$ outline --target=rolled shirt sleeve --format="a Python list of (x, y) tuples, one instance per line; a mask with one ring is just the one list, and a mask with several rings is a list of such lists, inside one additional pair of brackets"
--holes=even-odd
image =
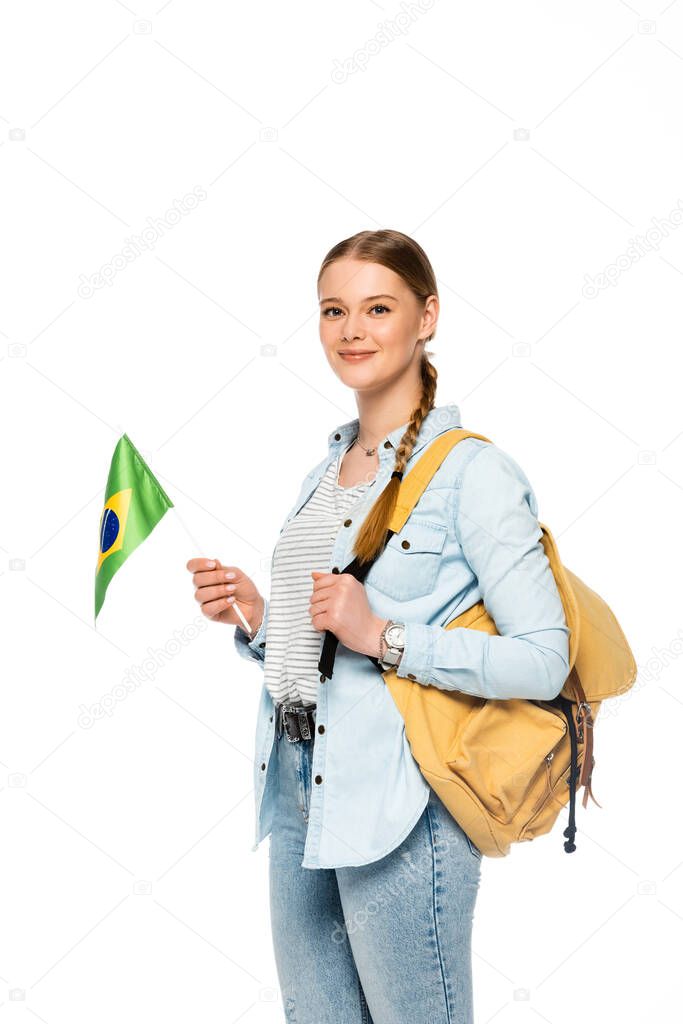
[(542, 533), (537, 517), (537, 503), (529, 481), (515, 460), (494, 445), (487, 442), (475, 453), (465, 468), (455, 509), (455, 531), (465, 557), (478, 580), (480, 596), (500, 635), (491, 635), (472, 628), (460, 627), (451, 628), (407, 621), (404, 650), (396, 674), (425, 684), (487, 698), (551, 699), (559, 694), (569, 673), (569, 630), (557, 586), (541, 541)]
[(235, 626), (234, 635), (234, 642), (237, 652), (246, 659), (258, 662), (263, 666), (265, 659), (265, 655), (267, 624), (269, 609), (269, 600), (264, 597), (264, 612), (262, 621), (254, 637), (250, 640), (248, 634), (239, 626)]

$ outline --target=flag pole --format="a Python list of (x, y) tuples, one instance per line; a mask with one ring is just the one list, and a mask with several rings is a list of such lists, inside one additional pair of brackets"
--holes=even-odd
[[(178, 521), (185, 531), (195, 547), (196, 550), (201, 550), (199, 543), (196, 540), (181, 516), (178, 510), (177, 505), (173, 505), (173, 510), (175, 511)], [(236, 601), (234, 601), (232, 607), (235, 611), (245, 627), (245, 630), (251, 637), (252, 633), (252, 629), (242, 612), (238, 606)], [(221, 564), (216, 560), (219, 565)]]
[(192, 542), (197, 551), (202, 549), (199, 544), (189, 529), (187, 525), (183, 519), (180, 515), (177, 505), (174, 504), (173, 509), (175, 511), (178, 521), (185, 531)]

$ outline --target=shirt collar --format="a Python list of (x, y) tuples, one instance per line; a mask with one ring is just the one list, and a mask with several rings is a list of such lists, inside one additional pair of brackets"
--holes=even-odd
[[(411, 458), (437, 436), (450, 429), (461, 427), (460, 410), (456, 404), (448, 403), (431, 409), (420, 426), (416, 443), (411, 454)], [(333, 455), (347, 448), (358, 433), (359, 419), (356, 418), (339, 426), (328, 435), (329, 454)], [(408, 420), (379, 440), (377, 450), (380, 461), (391, 459), (392, 465), (395, 460), (395, 451), (408, 425)]]

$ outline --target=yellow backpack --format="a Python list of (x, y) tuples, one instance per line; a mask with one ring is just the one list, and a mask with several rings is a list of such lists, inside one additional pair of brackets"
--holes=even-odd
[[(381, 672), (405, 723), (406, 736), (423, 776), (483, 855), (499, 857), (509, 854), (511, 843), (532, 839), (551, 830), (561, 809), (569, 802), (569, 821), (564, 831), (566, 852), (574, 851), (576, 789), (584, 786), (583, 807), (592, 793), (591, 780), (594, 764), (593, 727), (602, 700), (625, 693), (634, 683), (637, 668), (633, 654), (614, 615), (604, 600), (562, 564), (553, 535), (541, 522), (542, 543), (559, 590), (569, 630), (569, 674), (559, 696), (550, 701), (523, 699), (489, 699), (426, 685), (398, 676), (394, 670)], [(482, 435), (457, 428), (437, 437), (403, 480), (386, 539), (402, 529), (432, 477), (454, 445), (468, 436), (490, 441)], [(446, 629), (464, 627), (499, 633), (481, 601), (445, 625)], [(319, 665), (322, 679), (331, 678), (338, 639), (329, 630), (325, 635)], [(362, 582), (372, 566), (354, 561), (341, 571), (350, 572)], [(368, 656), (379, 669), (378, 659)]]

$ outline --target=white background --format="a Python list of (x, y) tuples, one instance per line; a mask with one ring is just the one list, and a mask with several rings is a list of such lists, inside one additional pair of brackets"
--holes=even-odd
[[(357, 414), (353, 396), (331, 374), (318, 341), (316, 275), (329, 247), (360, 229), (391, 227), (415, 236), (437, 270), (442, 313), (432, 349), (439, 376), (437, 404), (458, 403), (464, 424), (511, 453), (528, 474), (565, 564), (609, 601), (640, 664), (637, 684), (627, 696), (603, 706), (596, 728), (595, 804), (577, 808), (577, 851), (568, 857), (561, 847), (566, 811), (552, 833), (484, 865), (473, 934), (476, 1022), (668, 1021), (680, 1016), (683, 931), (683, 842), (680, 829), (681, 524), (683, 473), (681, 378), (683, 3), (446, 3), (215, 3), (67, 2), (4, 4), (0, 36), (0, 158), (2, 223), (0, 398), (3, 416), (0, 582), (3, 631), (0, 800), (1, 858), (0, 1014), (5, 1021), (276, 1022), (282, 1019), (268, 915), (268, 841), (253, 854), (252, 747), (261, 672), (233, 653), (232, 628), (210, 625), (87, 729), (78, 717), (198, 617), (186, 561), (193, 555), (217, 556), (252, 573), (266, 593), (273, 543), (305, 473), (325, 455), (328, 432)], [(146, 456), (196, 539), (192, 544), (172, 511), (116, 578), (95, 631), (92, 598), (99, 520), (111, 454), (124, 430)], [(128, 239), (147, 230), (147, 249), (117, 266)], [(197, 188), (206, 196), (181, 217), (168, 212)], [(610, 285), (585, 287), (607, 271)], [(87, 287), (104, 272), (108, 285)]]

